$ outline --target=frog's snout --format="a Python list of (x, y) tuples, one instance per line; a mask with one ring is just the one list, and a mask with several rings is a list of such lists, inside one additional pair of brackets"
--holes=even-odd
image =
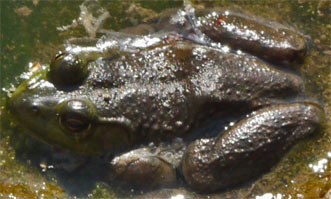
[(51, 99), (39, 96), (40, 95), (35, 95), (26, 91), (25, 92), (19, 93), (15, 93), (12, 97), (8, 99), (7, 106), (7, 108), (13, 117), (17, 119), (21, 124), (30, 126), (31, 124), (29, 123), (34, 123), (38, 120), (44, 118), (49, 118), (53, 111), (52, 110), (52, 104), (53, 104)]
[(21, 94), (17, 95), (16, 95), (11, 98), (9, 98), (9, 102), (7, 104), (9, 110), (14, 116), (19, 117), (20, 117), (20, 115), (28, 113), (35, 114), (39, 114), (42, 107), (42, 105), (38, 102), (31, 99)]
[(11, 96), (7, 99), (7, 101), (6, 105), (7, 109), (14, 115), (18, 115), (16, 114), (20, 112), (19, 110), (22, 108), (23, 104), (27, 104), (22, 102), (26, 101), (25, 100), (24, 101), (20, 95), (13, 95)]

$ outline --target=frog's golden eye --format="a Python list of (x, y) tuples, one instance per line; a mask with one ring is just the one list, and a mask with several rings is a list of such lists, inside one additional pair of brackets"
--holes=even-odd
[(60, 121), (62, 126), (68, 130), (74, 133), (77, 133), (88, 130), (90, 127), (91, 126), (90, 123), (87, 118), (80, 114), (74, 113), (69, 113), (67, 114), (62, 116)]
[(50, 66), (50, 70), (48, 76), (50, 81), (56, 85), (57, 86), (63, 87), (74, 86), (81, 83), (87, 76), (88, 72), (86, 64), (83, 64), (81, 60), (76, 57), (75, 55), (66, 53), (67, 52), (59, 52), (54, 58), (51, 63)]
[(92, 127), (93, 115), (92, 110), (86, 102), (79, 100), (72, 100), (67, 102), (61, 107), (61, 108), (59, 116), (59, 123), (62, 129), (68, 134), (73, 137), (80, 139), (85, 137), (90, 133), (91, 125)]

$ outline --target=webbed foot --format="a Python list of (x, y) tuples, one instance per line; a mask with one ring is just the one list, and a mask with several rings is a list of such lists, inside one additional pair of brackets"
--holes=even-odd
[(176, 180), (176, 172), (172, 165), (165, 160), (152, 153), (146, 148), (141, 148), (129, 152), (115, 158), (111, 161), (111, 165), (114, 172), (113, 173), (115, 177), (122, 181), (139, 188), (150, 188), (162, 186), (169, 186), (175, 184)]

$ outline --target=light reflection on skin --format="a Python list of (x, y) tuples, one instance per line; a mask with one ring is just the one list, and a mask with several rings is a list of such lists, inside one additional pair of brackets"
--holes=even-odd
[(131, 38), (130, 35), (125, 39), (117, 38), (119, 36), (114, 34), (114, 38), (108, 39), (110, 38), (102, 39), (99, 40), (103, 42), (97, 42), (96, 46), (89, 46), (85, 47), (74, 45), (70, 45), (66, 47), (66, 51), (72, 54), (76, 55), (82, 53), (101, 52), (105, 52), (110, 49), (120, 49), (124, 50), (128, 47), (135, 49), (149, 47), (161, 42), (162, 40), (162, 35), (148, 36), (137, 37), (132, 35), (131, 34)]

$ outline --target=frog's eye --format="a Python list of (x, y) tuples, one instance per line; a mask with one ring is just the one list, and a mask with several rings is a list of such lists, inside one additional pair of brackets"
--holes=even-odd
[(79, 100), (73, 100), (66, 102), (61, 108), (59, 118), (59, 123), (62, 129), (71, 136), (80, 139), (86, 137), (90, 132), (90, 131), (94, 117), (92, 108), (86, 102)]
[(74, 133), (77, 133), (88, 130), (90, 128), (90, 124), (88, 120), (84, 115), (76, 113), (69, 113), (67, 114), (62, 116), (60, 121), (62, 126), (68, 130)]
[(50, 66), (50, 70), (48, 76), (51, 82), (58, 86), (74, 86), (81, 83), (87, 76), (88, 72), (86, 64), (83, 64), (81, 60), (76, 57), (75, 55), (66, 53), (64, 52), (59, 52), (54, 58), (51, 63)]

